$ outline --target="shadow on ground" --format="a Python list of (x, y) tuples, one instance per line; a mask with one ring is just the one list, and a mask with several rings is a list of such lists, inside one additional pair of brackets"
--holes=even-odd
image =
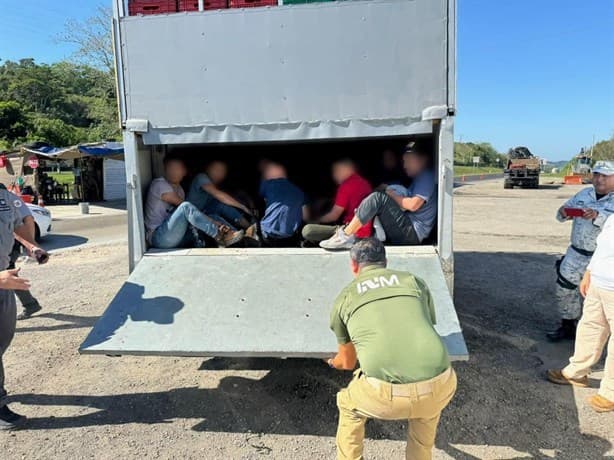
[[(570, 388), (551, 385), (542, 378), (547, 366), (563, 364), (571, 351), (570, 343), (550, 345), (545, 342), (543, 333), (557, 318), (553, 303), (555, 255), (531, 253), (459, 253), (456, 257), (456, 303), (470, 352), (470, 362), (455, 364), (459, 377), (459, 391), (442, 419), (436, 445), (457, 460), (481, 458), (476, 449), (485, 446), (498, 446), (516, 454), (495, 458), (546, 458), (545, 449), (559, 459), (602, 458), (612, 445), (605, 439), (581, 433), (574, 394)], [(331, 371), (319, 360), (287, 359), (211, 359), (202, 363), (200, 371), (265, 369), (270, 371), (260, 380), (234, 376), (222, 378), (216, 389), (180, 388), (162, 392), (111, 395), (107, 396), (24, 394), (12, 396), (12, 400), (33, 405), (81, 406), (99, 410), (82, 415), (30, 419), (30, 428), (36, 430), (136, 423), (163, 424), (178, 418), (193, 420), (194, 431), (334, 436), (337, 417), (334, 394), (349, 381), (350, 374)], [(406, 423), (370, 421), (366, 434), (371, 438), (405, 440)]]
[(78, 246), (82, 245), (88, 242), (88, 239), (84, 237), (76, 235), (59, 234), (55, 234), (51, 233), (41, 240), (41, 245), (45, 250), (50, 251)]
[[(27, 320), (19, 321), (16, 331), (18, 333), (51, 331), (75, 329), (92, 327), (98, 319), (98, 317), (87, 317), (67, 314), (55, 313), (41, 313), (43, 314), (38, 314)], [(39, 326), (30, 326), (31, 323), (37, 319), (35, 318), (44, 318), (51, 319), (58, 322), (58, 324)]]

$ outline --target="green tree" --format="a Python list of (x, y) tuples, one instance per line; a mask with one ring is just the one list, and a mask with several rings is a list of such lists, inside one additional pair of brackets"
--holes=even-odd
[(602, 141), (597, 143), (593, 148), (593, 161), (604, 160), (614, 160), (614, 135), (611, 139)]
[(9, 147), (13, 145), (15, 141), (23, 138), (27, 135), (28, 129), (28, 120), (20, 104), (15, 101), (0, 101), (0, 140), (4, 141), (5, 145)]

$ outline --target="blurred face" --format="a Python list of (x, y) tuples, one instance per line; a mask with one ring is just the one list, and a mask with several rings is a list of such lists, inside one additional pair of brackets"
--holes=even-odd
[(596, 193), (600, 195), (604, 195), (609, 193), (614, 192), (614, 175), (607, 175), (598, 173), (594, 173), (593, 176), (592, 182), (594, 186)]
[(335, 163), (332, 167), (332, 174), (334, 181), (338, 184), (340, 184), (350, 177), (354, 173), (354, 169), (351, 165), (344, 163)]
[(224, 181), (227, 175), (227, 167), (225, 163), (221, 162), (214, 162), (208, 166), (207, 170), (207, 174), (211, 180), (215, 184), (219, 184)]
[(282, 165), (274, 163), (268, 163), (265, 168), (263, 175), (265, 180), (270, 180), (284, 178), (286, 177), (286, 173), (285, 169)]
[(409, 177), (415, 177), (425, 170), (427, 166), (427, 159), (422, 156), (415, 153), (407, 153), (403, 155), (403, 163), (404, 169), (406, 173)]
[(180, 161), (174, 160), (170, 160), (166, 165), (165, 170), (165, 174), (166, 178), (170, 183), (177, 184), (181, 182), (186, 176), (187, 172), (185, 165)]
[(396, 169), (398, 165), (397, 158), (395, 154), (395, 153), (390, 150), (387, 150), (383, 152), (382, 159), (382, 163), (384, 168), (388, 170), (392, 170)]

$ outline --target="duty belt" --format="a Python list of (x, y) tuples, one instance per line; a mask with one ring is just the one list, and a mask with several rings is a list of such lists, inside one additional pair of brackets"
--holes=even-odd
[(591, 257), (594, 253), (594, 251), (589, 251), (582, 249), (579, 248), (573, 245), (571, 245), (571, 248), (578, 253), (582, 255), (587, 257)]

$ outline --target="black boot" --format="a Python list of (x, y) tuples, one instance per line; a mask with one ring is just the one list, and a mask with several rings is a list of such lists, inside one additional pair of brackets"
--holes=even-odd
[(7, 405), (0, 407), (0, 431), (5, 431), (14, 430), (19, 428), (23, 426), (26, 421), (26, 417), (12, 412)]
[(556, 342), (563, 340), (575, 340), (577, 322), (574, 320), (563, 319), (559, 328), (546, 334), (549, 341)]

